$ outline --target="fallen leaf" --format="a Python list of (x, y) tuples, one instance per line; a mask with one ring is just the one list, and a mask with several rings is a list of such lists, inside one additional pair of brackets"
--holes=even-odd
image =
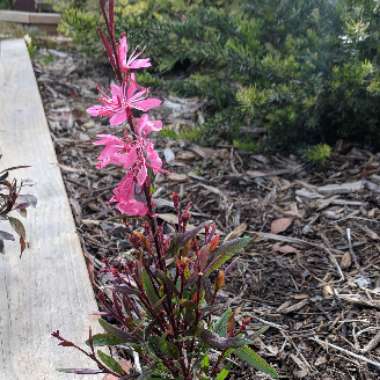
[(350, 252), (347, 252), (342, 256), (340, 265), (342, 269), (347, 269), (351, 267), (352, 263), (352, 258)]
[(293, 221), (293, 218), (280, 218), (275, 220), (274, 220), (271, 225), (271, 233), (276, 234), (277, 234), (281, 233), (285, 231), (289, 228)]
[(192, 161), (199, 158), (198, 157), (198, 156), (192, 152), (188, 151), (179, 151), (176, 158), (177, 160), (186, 161)]
[(246, 223), (243, 223), (238, 226), (226, 236), (225, 241), (233, 240), (239, 237), (246, 231), (248, 226), (247, 225)]
[(334, 288), (330, 285), (328, 284), (324, 286), (323, 285), (322, 292), (324, 298), (331, 298), (334, 294)]
[(370, 227), (364, 226), (363, 225), (362, 230), (371, 238), (369, 239), (376, 240), (380, 240), (380, 236), (374, 231), (369, 228)]
[(167, 178), (169, 181), (181, 183), (179, 182), (186, 182), (188, 178), (189, 177), (185, 174), (181, 174), (173, 172), (167, 175)]
[(286, 305), (284, 304), (280, 306), (277, 310), (277, 312), (279, 312), (283, 314), (286, 314), (296, 312), (300, 310), (305, 306), (308, 304), (308, 300), (306, 299), (294, 304), (289, 306), (288, 304)]
[(319, 366), (327, 363), (327, 358), (325, 356), (322, 356), (318, 357), (314, 364), (317, 368)]
[(279, 243), (277, 243), (273, 245), (272, 248), (274, 252), (279, 252), (285, 254), (290, 254), (294, 253), (296, 254), (300, 253), (300, 250), (290, 245), (282, 245)]

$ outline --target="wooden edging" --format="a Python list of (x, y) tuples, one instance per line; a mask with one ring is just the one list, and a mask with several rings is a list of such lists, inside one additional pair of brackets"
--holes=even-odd
[[(0, 379), (9, 380), (68, 380), (77, 379), (76, 375), (68, 375), (57, 372), (55, 368), (80, 367), (95, 367), (86, 358), (70, 348), (57, 347), (57, 340), (50, 337), (52, 331), (58, 329), (67, 338), (82, 344), (88, 335), (88, 329), (91, 324), (97, 330), (95, 319), (89, 315), (97, 311), (97, 307), (61, 174), (59, 168), (29, 56), (23, 40), (0, 41), (0, 151), (3, 155), (1, 162), (2, 168), (20, 165), (31, 165), (31, 167), (11, 173), (21, 179), (29, 179), (35, 184), (27, 190), (38, 197), (38, 208), (29, 210), (25, 223), (30, 247), (19, 260), (19, 248), (17, 244), (7, 244), (5, 255), (0, 257)], [(80, 379), (93, 380), (102, 377), (86, 376)]]
[(61, 17), (60, 14), (54, 13), (46, 13), (28, 12), (18, 11), (4, 10), (0, 10), (0, 21), (17, 23), (26, 24), (51, 25), (58, 25)]

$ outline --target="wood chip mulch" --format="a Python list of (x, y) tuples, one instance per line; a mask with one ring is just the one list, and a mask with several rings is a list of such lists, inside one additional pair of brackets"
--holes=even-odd
[[(159, 216), (170, 223), (173, 217), (170, 193), (176, 191), (193, 204), (193, 225), (212, 218), (223, 236), (230, 238), (245, 234), (253, 236), (253, 242), (247, 251), (227, 266), (227, 286), (222, 295), (232, 306), (242, 305), (241, 315), (252, 315), (254, 324), (267, 326), (268, 330), (256, 340), (256, 350), (278, 369), (283, 379), (319, 379), (323, 380), (378, 379), (380, 372), (380, 155), (342, 143), (337, 146), (332, 158), (325, 168), (319, 170), (292, 156), (266, 156), (238, 152), (228, 145), (208, 148), (190, 143), (159, 138), (157, 143), (170, 175), (158, 179), (156, 194)], [(92, 145), (96, 134), (106, 132), (108, 127), (87, 117), (85, 110), (96, 98), (94, 78), (104, 84), (107, 80), (105, 71), (90, 64), (75, 54), (56, 50), (40, 49), (35, 59), (35, 68), (57, 154), (89, 269), (95, 288), (102, 285), (104, 279), (99, 271), (105, 258), (112, 260), (123, 254), (129, 247), (126, 237), (129, 228), (109, 203), (111, 191), (121, 174), (117, 169), (97, 170), (95, 166), (98, 149)], [(187, 100), (170, 97), (163, 109), (169, 129), (191, 124), (202, 113), (202, 103), (196, 99)], [(264, 379), (268, 377), (245, 368), (236, 368), (232, 379)]]

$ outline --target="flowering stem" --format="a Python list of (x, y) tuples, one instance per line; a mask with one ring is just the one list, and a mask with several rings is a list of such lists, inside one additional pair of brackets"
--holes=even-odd
[[(153, 238), (155, 245), (158, 257), (159, 262), (159, 266), (161, 270), (165, 271), (165, 267), (162, 261), (161, 246), (158, 238), (157, 229), (157, 225), (156, 220), (153, 216), (154, 212), (153, 208), (151, 191), (149, 181), (146, 181), (143, 186), (148, 208), (148, 213), (147, 217), (152, 231)], [(132, 135), (135, 140), (135, 132), (132, 115), (131, 110), (128, 110), (128, 123), (130, 130), (133, 132)]]

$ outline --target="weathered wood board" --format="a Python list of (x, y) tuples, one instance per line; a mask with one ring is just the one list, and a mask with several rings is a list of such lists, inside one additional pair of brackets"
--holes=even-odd
[(28, 12), (8, 10), (0, 10), (0, 21), (11, 22), (26, 24), (38, 24), (57, 25), (59, 22), (61, 17), (60, 14), (54, 13), (46, 13)]
[(2, 168), (18, 165), (31, 165), (30, 168), (12, 172), (18, 178), (31, 179), (35, 185), (27, 190), (38, 197), (38, 208), (30, 210), (25, 222), (27, 232), (31, 246), (19, 260), (19, 248), (17, 244), (7, 244), (5, 256), (0, 255), (0, 380), (29, 380), (80, 379), (93, 380), (101, 378), (97, 376), (78, 376), (58, 373), (55, 368), (80, 367), (95, 367), (73, 349), (58, 347), (56, 340), (50, 337), (50, 333), (58, 328), (64, 336), (81, 343), (87, 338), (89, 325), (96, 326), (95, 319), (90, 316), (97, 308), (77, 233), (53, 146), (36, 81), (26, 47), (23, 40), (0, 41), (0, 152), (4, 155), (0, 163)]

